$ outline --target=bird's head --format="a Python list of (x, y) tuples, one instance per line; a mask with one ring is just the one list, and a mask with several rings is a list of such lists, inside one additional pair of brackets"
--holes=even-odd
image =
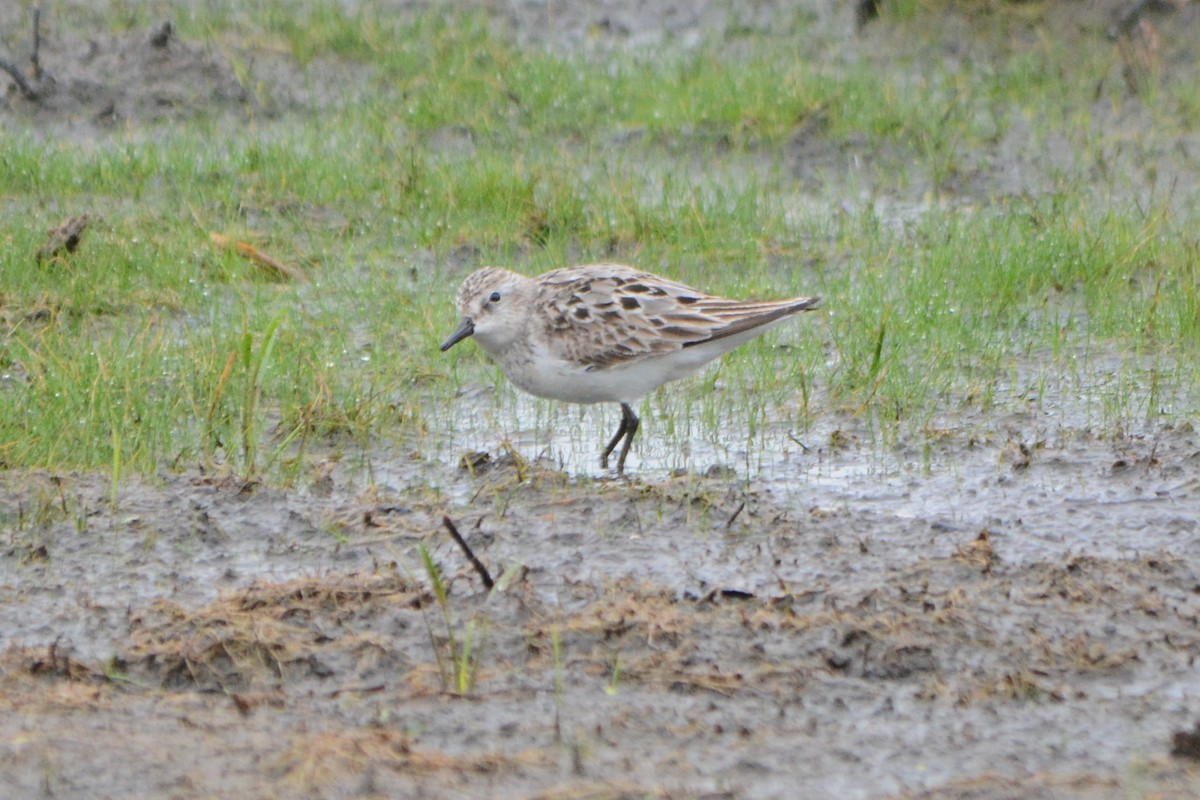
[(440, 348), (444, 352), (463, 339), (473, 336), (484, 350), (493, 355), (502, 351), (521, 335), (528, 320), (530, 308), (536, 289), (532, 280), (502, 268), (488, 267), (475, 271), (464, 280), (457, 293), (456, 306), (461, 318), (459, 325), (442, 344)]

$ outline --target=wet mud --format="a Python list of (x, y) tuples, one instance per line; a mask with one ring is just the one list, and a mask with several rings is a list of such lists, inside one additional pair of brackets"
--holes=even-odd
[[(104, 474), (0, 473), (0, 776), (6, 797), (367, 797), (1108, 798), (1200, 796), (1200, 768), (1188, 737), (1200, 716), (1200, 436), (1188, 423), (1150, 423), (1104, 432), (1045, 408), (980, 424), (976, 419), (932, 449), (878, 448), (831, 412), (800, 443), (782, 428), (759, 444), (770, 460), (696, 448), (683, 464), (653, 448), (654, 418), (647, 420), (626, 481), (607, 479), (593, 463), (612, 417), (592, 410), (576, 433), (563, 436), (564, 412), (526, 439), (482, 428), (378, 449), (364, 465), (333, 447), (286, 489), (199, 469), (126, 479), (115, 491)], [(647, 22), (638, 4), (562, 7), (552, 30), (615, 47), (690, 35), (711, 21), (705, 5), (684, 4)], [(240, 113), (219, 52), (176, 42), (146, 57), (179, 56), (178, 80)], [(129, 119), (191, 109), (196, 94), (165, 92), (156, 81), (123, 80), (111, 106)], [(6, 112), (103, 136), (105, 107), (30, 112), (10, 95)], [(491, 592), (445, 529), (448, 516), (498, 584)], [(810, 176), (843, 154), (814, 140), (802, 144)], [(138, 47), (161, 49), (140, 35), (98, 43), (116, 63)], [(535, 11), (516, 3), (496, 13), (499, 24), (528, 32)], [(855, 35), (851, 15), (820, 10), (823, 24)], [(463, 469), (457, 457), (471, 449), (488, 452)], [(1112, 20), (1113, 4), (1093, 19), (1096, 31)]]
[[(445, 467), (444, 484), (471, 496), (451, 501), (443, 491), (373, 483), (339, 468), (313, 484), (286, 490), (194, 474), (128, 482), (113, 501), (105, 479), (93, 476), (5, 475), (3, 585), (7, 646), (0, 663), (0, 732), (7, 778), (25, 796), (170, 796), (240, 793), (244, 796), (793, 796), (799, 784), (807, 797), (1124, 797), (1141, 785), (1164, 797), (1193, 797), (1198, 785), (1194, 761), (1171, 755), (1173, 737), (1195, 722), (1200, 642), (1200, 436), (1172, 429), (1150, 440), (1091, 441), (1012, 464), (997, 446), (960, 465), (959, 494), (973, 501), (922, 514), (911, 500), (939, 479), (911, 472), (889, 491), (879, 482), (805, 494), (722, 473), (594, 482), (497, 454), (494, 465), (477, 475)], [(499, 585), (490, 593), (442, 526), (449, 514)], [(418, 548), (425, 547), (448, 587), (440, 603)]]

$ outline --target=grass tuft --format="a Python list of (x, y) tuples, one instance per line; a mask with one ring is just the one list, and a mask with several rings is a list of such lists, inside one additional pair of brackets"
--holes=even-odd
[[(1018, 402), (1034, 386), (1058, 385), (1082, 407), (1067, 415), (1112, 425), (1187, 408), (1198, 380), (1189, 355), (1200, 329), (1195, 204), (1163, 180), (1167, 143), (1196, 128), (1196, 81), (1156, 72), (1157, 90), (1130, 97), (1105, 48), (1064, 48), (1048, 34), (1006, 35), (1031, 29), (1022, 12), (995, 10), (998, 37), (979, 32), (972, 58), (931, 63), (922, 3), (887, 4), (887, 24), (910, 50), (897, 69), (880, 71), (867, 46), (847, 46), (833, 59), (809, 26), (617, 56), (520, 45), (471, 12), (386, 13), (378, 6), (293, 5), (270, 0), (250, 12), (233, 3), (190, 7), (176, 19), (180, 37), (232, 53), (266, 52), (316, 76), (344, 76), (344, 86), (301, 114), (249, 108), (243, 121), (200, 114), (78, 141), (12, 132), (0, 157), (0, 463), (7, 467), (94, 468), (122, 476), (201, 459), (268, 474), (320, 439), (366, 450), (387, 437), (416, 440), (451, 424), (436, 408), (463, 386), (487, 384), (495, 375), (469, 348), (445, 357), (435, 347), (452, 322), (451, 294), (462, 275), (482, 263), (505, 263), (531, 274), (574, 261), (624, 260), (729, 296), (825, 295), (823, 311), (724, 362), (716, 376), (679, 387), (680, 405), (703, 405), (692, 424), (715, 435), (732, 413), (756, 433), (775, 419), (809, 422), (834, 410), (856, 414), (894, 440), (947, 430), (965, 407), (984, 412)], [(215, 231), (265, 243), (313, 277), (308, 284), (280, 283), (209, 241)], [(95, 220), (77, 254), (39, 266), (35, 257), (48, 229), (85, 210)], [(131, 30), (150, 23), (148, 11), (135, 7), (65, 24)], [(1134, 131), (1111, 124), (1112, 108), (1143, 116)]]

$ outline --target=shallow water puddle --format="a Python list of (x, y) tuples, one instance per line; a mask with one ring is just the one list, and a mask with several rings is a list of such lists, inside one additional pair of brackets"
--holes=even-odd
[[(1086, 416), (1057, 409), (1002, 416), (993, 433), (963, 422), (971, 437), (953, 433), (922, 448), (898, 448), (872, 443), (866, 433), (858, 435), (838, 427), (855, 421), (819, 419), (803, 433), (781, 424), (767, 424), (751, 433), (735, 411), (721, 420), (719, 433), (703, 432), (704, 424), (677, 425), (657, 415), (654, 402), (642, 406), (643, 422), (628, 463), (631, 479), (652, 484), (686, 477), (744, 498), (754, 495), (800, 518), (819, 510), (872, 513), (901, 522), (923, 520), (934, 532), (958, 538), (987, 530), (1005, 544), (1007, 557), (1023, 562), (1079, 552), (1105, 557), (1125, 557), (1141, 551), (1164, 548), (1172, 552), (1190, 549), (1179, 533), (1192, 530), (1191, 518), (1200, 519), (1200, 493), (1185, 462), (1200, 451), (1190, 428), (1151, 423), (1107, 437), (1064, 426), (1064, 419)], [(427, 478), (455, 503), (467, 503), (479, 486), (454, 466), (464, 453), (483, 452), (500, 459), (508, 449), (529, 461), (540, 459), (579, 486), (613, 477), (599, 468), (598, 457), (617, 422), (616, 405), (582, 409), (528, 398), (503, 391), (498, 400), (490, 391), (456, 401), (448, 437), (423, 441), (427, 456), (446, 467), (431, 468)], [(389, 477), (385, 468), (375, 476), (386, 484)]]

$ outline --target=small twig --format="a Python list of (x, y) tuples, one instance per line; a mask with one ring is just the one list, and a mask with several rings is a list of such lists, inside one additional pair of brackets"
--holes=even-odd
[(40, 33), (40, 15), (41, 11), (40, 5), (33, 8), (33, 18), (32, 49), (30, 59), (31, 71), (32, 77), (36, 80), (40, 80), (42, 76), (39, 57), (41, 40)]
[(0, 58), (0, 69), (9, 74), (23, 96), (29, 100), (37, 100), (40, 94), (30, 85), (16, 65), (6, 59)]
[(374, 685), (356, 685), (346, 686), (333, 691), (328, 696), (332, 698), (336, 698), (344, 694), (356, 694), (377, 693), (386, 690), (386, 684), (376, 684)]
[(477, 557), (465, 541), (449, 516), (443, 516), (443, 524), (464, 553), (480, 577), (486, 589), (490, 591), (494, 587), (494, 582), (487, 568)]
[[(23, 96), (28, 100), (35, 101), (39, 99), (40, 93), (25, 76), (17, 65), (8, 59), (0, 58), (0, 70), (7, 73), (12, 79)], [(33, 14), (33, 26), (32, 49), (30, 59), (31, 75), (34, 81), (40, 80), (42, 75), (39, 58), (40, 44), (40, 7), (35, 7)]]
[(698, 604), (705, 603), (714, 603), (719, 599), (742, 600), (754, 599), (755, 595), (753, 592), (739, 589), (714, 587), (696, 601)]
[(1156, 457), (1157, 449), (1161, 435), (1155, 437), (1155, 439), (1150, 453), (1146, 461), (1146, 466), (1143, 474), (1148, 474), (1152, 467), (1156, 465), (1157, 461)]
[(734, 522), (744, 509), (746, 504), (744, 500), (733, 513), (727, 521), (724, 528), (730, 529)]

